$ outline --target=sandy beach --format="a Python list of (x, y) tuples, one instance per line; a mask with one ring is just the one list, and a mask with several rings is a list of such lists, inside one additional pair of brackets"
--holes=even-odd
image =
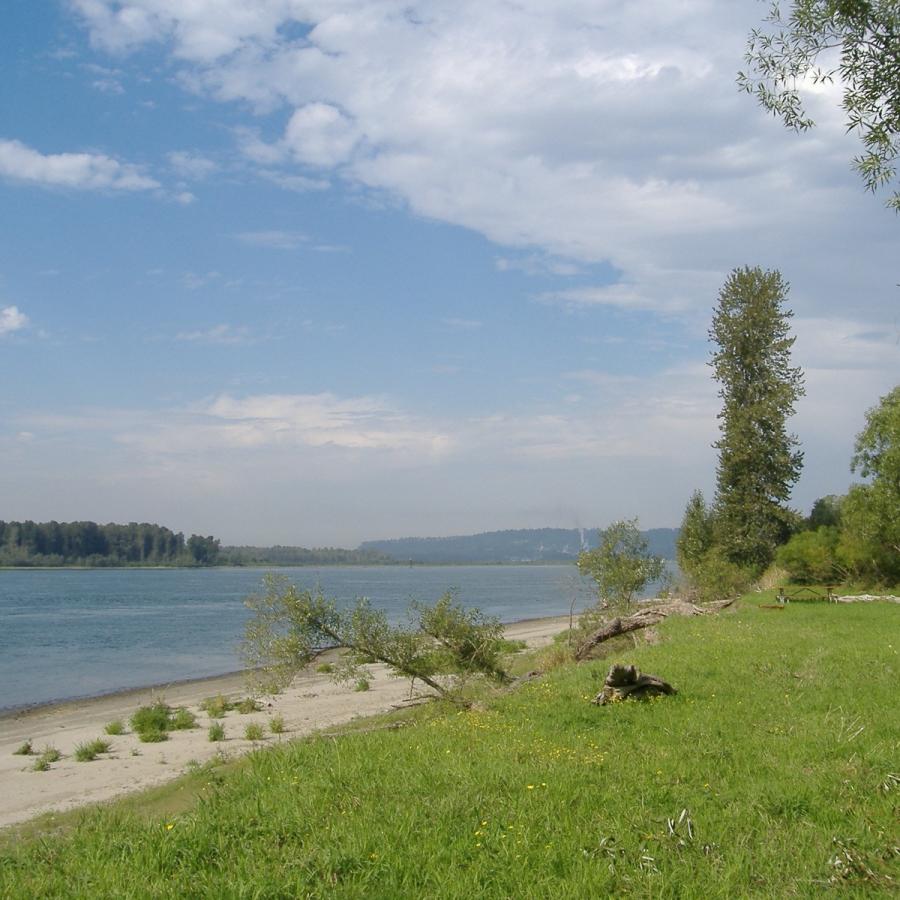
[[(207, 730), (212, 720), (199, 708), (202, 699), (222, 693), (227, 697), (245, 696), (244, 676), (239, 673), (160, 687), (134, 690), (23, 711), (0, 718), (0, 828), (17, 823), (46, 812), (67, 810), (84, 804), (103, 801), (166, 782), (184, 772), (189, 763), (204, 763), (221, 752), (233, 757), (254, 748), (389, 710), (409, 697), (408, 680), (389, 677), (384, 666), (374, 666), (370, 690), (356, 693), (351, 685), (336, 685), (325, 675), (310, 673), (300, 675), (286, 692), (268, 701), (262, 711), (243, 715), (233, 710), (222, 720), (227, 740), (216, 743), (208, 741)], [(116, 718), (126, 722), (137, 708), (161, 697), (171, 706), (186, 706), (198, 716), (198, 729), (171, 732), (167, 742), (142, 744), (134, 734), (106, 737), (103, 726)], [(523, 621), (505, 627), (508, 638), (524, 640), (531, 648), (547, 645), (555, 634), (568, 626), (568, 616)], [(257, 722), (264, 726), (274, 714), (283, 716), (287, 732), (279, 737), (267, 733), (267, 739), (255, 745), (242, 737), (247, 724)], [(34, 757), (13, 754), (28, 739), (38, 754), (51, 745), (64, 755), (46, 772), (33, 771)], [(102, 736), (111, 743), (110, 752), (90, 762), (77, 762), (72, 755), (76, 745)]]

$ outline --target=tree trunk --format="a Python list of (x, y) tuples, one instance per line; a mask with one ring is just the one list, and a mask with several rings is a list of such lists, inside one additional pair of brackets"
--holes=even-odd
[(735, 600), (726, 600), (699, 606), (680, 600), (676, 600), (659, 606), (641, 610), (627, 617), (618, 617), (606, 623), (586, 638), (576, 650), (575, 658), (580, 661), (586, 659), (596, 646), (614, 637), (655, 625), (664, 619), (672, 615), (694, 616), (711, 614), (731, 605)]

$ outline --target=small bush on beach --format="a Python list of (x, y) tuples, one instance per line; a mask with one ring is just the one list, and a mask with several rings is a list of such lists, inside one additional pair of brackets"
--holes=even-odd
[(59, 750), (51, 745), (47, 745), (42, 752), (40, 758), (47, 761), (49, 763), (55, 762), (61, 759), (62, 755)]
[(363, 677), (358, 679), (355, 683), (354, 687), (354, 691), (359, 692), (364, 692), (370, 690), (370, 681), (366, 678)]
[(208, 738), (210, 742), (217, 742), (225, 740), (225, 729), (223, 724), (216, 722), (209, 727), (208, 732)]
[(239, 714), (248, 714), (262, 710), (262, 705), (256, 700), (250, 697), (246, 697), (239, 701), (235, 707)]
[(285, 732), (286, 728), (284, 718), (280, 715), (276, 715), (271, 718), (269, 722), (269, 729), (272, 734), (281, 734)]
[(220, 694), (215, 696), (206, 698), (200, 704), (202, 710), (206, 712), (209, 717), (215, 719), (224, 717), (227, 711), (232, 710), (235, 706), (224, 695)]
[(95, 739), (95, 740), (77, 745), (74, 752), (75, 759), (80, 762), (91, 761), (97, 758), (100, 754), (107, 753), (110, 748), (110, 743), (101, 739)]
[(142, 731), (138, 732), (138, 737), (141, 742), (150, 743), (155, 743), (167, 741), (169, 736), (167, 731), (154, 728), (149, 728)]
[(43, 756), (39, 756), (34, 762), (31, 768), (34, 771), (42, 772), (50, 769), (50, 761)]
[(152, 731), (159, 732), (166, 732), (170, 726), (171, 708), (162, 701), (157, 701), (151, 705), (140, 707), (132, 716), (130, 722), (132, 729), (140, 735), (144, 732)]
[(264, 739), (264, 733), (262, 725), (255, 723), (250, 723), (246, 725), (244, 732), (244, 736), (246, 740), (255, 741), (260, 741)]
[(187, 730), (197, 728), (197, 719), (193, 712), (184, 707), (178, 707), (171, 716), (170, 724), (171, 730)]
[(24, 742), (20, 747), (13, 751), (13, 755), (32, 755), (34, 752), (33, 746), (30, 739)]
[(106, 724), (104, 730), (107, 735), (113, 735), (113, 736), (125, 734), (125, 726), (123, 722), (117, 719)]
[(334, 664), (327, 662), (323, 662), (316, 667), (316, 672), (322, 674), (330, 674), (334, 672)]

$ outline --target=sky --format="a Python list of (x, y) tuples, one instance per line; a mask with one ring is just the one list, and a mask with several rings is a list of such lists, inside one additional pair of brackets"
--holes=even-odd
[(859, 144), (844, 128), (839, 85), (808, 85), (804, 95), (818, 127), (800, 136), (788, 131), (734, 85), (749, 31), (766, 12), (757, 0), (553, 0), (441, 0), (5, 0), (0, 42), (0, 519), (149, 521), (235, 543), (355, 546), (361, 540), (534, 527), (593, 527), (636, 516), (644, 528), (677, 525), (693, 489), (714, 494), (718, 403), (707, 333), (719, 289), (735, 266), (777, 268), (789, 283), (795, 361), (805, 372), (806, 393), (790, 423), (806, 455), (792, 504), (806, 512), (817, 497), (847, 490), (854, 439), (869, 409), (900, 380), (899, 219), (865, 189), (850, 164)]

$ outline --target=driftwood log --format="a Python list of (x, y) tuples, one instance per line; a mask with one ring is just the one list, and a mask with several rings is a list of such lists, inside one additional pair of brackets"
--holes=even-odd
[(705, 615), (717, 612), (731, 605), (735, 600), (721, 601), (700, 606), (681, 600), (675, 600), (664, 604), (641, 610), (629, 616), (614, 618), (596, 630), (585, 639), (574, 652), (576, 660), (585, 660), (597, 645), (619, 635), (656, 625), (664, 619), (672, 615), (691, 616)]
[(651, 696), (663, 694), (673, 694), (677, 693), (676, 689), (662, 679), (656, 676), (642, 673), (633, 665), (614, 664), (610, 669), (606, 677), (603, 688), (591, 702), (596, 705), (601, 705), (630, 698), (640, 699)]

